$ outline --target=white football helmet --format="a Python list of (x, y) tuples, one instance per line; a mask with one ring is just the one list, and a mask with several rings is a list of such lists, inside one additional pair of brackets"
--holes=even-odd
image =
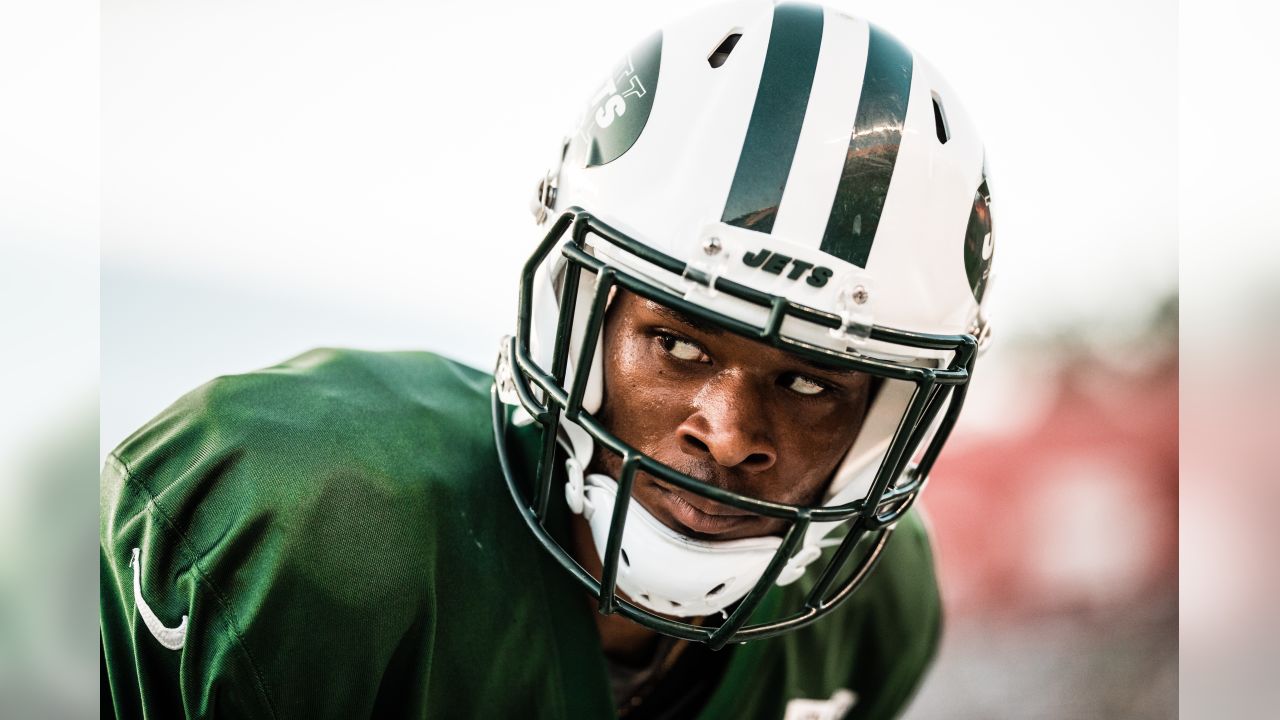
[[(495, 420), (500, 455), (513, 496), (538, 540), (599, 600), (602, 613), (619, 612), (658, 631), (713, 646), (770, 636), (814, 621), (849, 596), (871, 571), (895, 523), (916, 498), (959, 412), (978, 351), (988, 337), (983, 308), (992, 259), (991, 209), (982, 142), (956, 95), (931, 65), (877, 26), (832, 8), (810, 4), (741, 0), (711, 7), (668, 25), (631, 51), (596, 91), (539, 186), (533, 207), (543, 238), (523, 271), (517, 335), (504, 341), (496, 377)], [(859, 434), (817, 507), (781, 506), (709, 486), (629, 447), (601, 424), (600, 329), (614, 287), (620, 287), (704, 321), (798, 355), (884, 378)], [(682, 536), (629, 500), (637, 470), (720, 503), (788, 521), (784, 535), (709, 543)], [(605, 569), (598, 580), (582, 569), (544, 523), (559, 497), (588, 520)], [(542, 460), (533, 487), (514, 475), (502, 438), (509, 422), (536, 422), (543, 431)], [(782, 617), (747, 623), (768, 588), (795, 581), (820, 557), (819, 574), (804, 604)], [(621, 478), (583, 474), (598, 447), (623, 457)], [(700, 625), (671, 618), (712, 616)]]

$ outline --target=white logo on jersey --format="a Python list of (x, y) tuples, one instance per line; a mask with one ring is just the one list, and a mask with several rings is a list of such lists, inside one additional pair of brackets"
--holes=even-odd
[(135, 605), (145, 625), (150, 632), (163, 647), (172, 650), (179, 650), (184, 646), (188, 622), (188, 617), (183, 615), (179, 626), (175, 628), (166, 627), (155, 614), (143, 598), (141, 588), (140, 548), (133, 548), (130, 565), (133, 569), (133, 585)]
[(841, 720), (857, 702), (857, 695), (848, 689), (839, 689), (833, 693), (831, 697), (825, 700), (811, 699), (793, 699), (787, 703), (784, 720)]

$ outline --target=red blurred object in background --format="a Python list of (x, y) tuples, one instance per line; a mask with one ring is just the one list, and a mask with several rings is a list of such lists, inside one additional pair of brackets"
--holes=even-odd
[(1050, 387), (1038, 418), (1002, 434), (964, 435), (963, 426), (939, 461), (922, 499), (933, 525), (944, 594), (951, 616), (974, 613), (1039, 613), (1097, 609), (1144, 602), (1151, 592), (1173, 592), (1177, 563), (1178, 371), (1176, 356), (1134, 372), (1090, 358), (1066, 363), (1039, 380)]
[(932, 526), (945, 612), (944, 637), (937, 661), (905, 717), (909, 720), (1125, 718), (1139, 720), (1173, 717), (1177, 714), (1178, 421), (1177, 298), (1166, 302), (1146, 330), (1118, 336), (1084, 331), (1039, 342), (1026, 338), (1001, 347), (979, 363), (969, 401), (955, 434), (933, 471), (922, 501)]

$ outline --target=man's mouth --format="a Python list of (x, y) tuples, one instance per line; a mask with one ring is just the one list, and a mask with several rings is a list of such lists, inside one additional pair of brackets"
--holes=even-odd
[(722, 536), (733, 533), (736, 537), (741, 535), (734, 532), (752, 524), (758, 517), (752, 514), (701, 497), (689, 498), (679, 490), (654, 481), (652, 486), (660, 493), (657, 499), (659, 519), (666, 522), (679, 532), (695, 539), (727, 539)]

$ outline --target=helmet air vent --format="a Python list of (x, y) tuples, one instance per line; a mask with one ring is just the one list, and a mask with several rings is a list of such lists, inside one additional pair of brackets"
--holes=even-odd
[(933, 90), (932, 95), (932, 104), (935, 122), (935, 126), (938, 139), (944, 145), (950, 138), (949, 129), (941, 100), (937, 92)]
[(735, 31), (724, 38), (708, 57), (708, 63), (713, 68), (719, 68), (726, 62), (730, 54), (741, 37), (741, 32)]

